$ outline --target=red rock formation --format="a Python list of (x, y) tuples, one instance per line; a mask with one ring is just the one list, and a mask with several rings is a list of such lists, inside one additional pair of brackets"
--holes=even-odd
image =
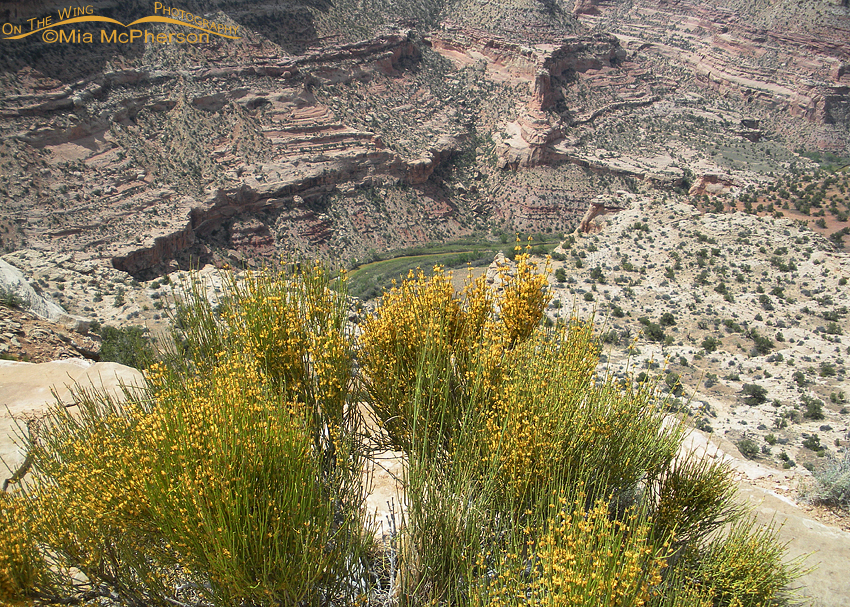
[(610, 202), (598, 201), (593, 201), (592, 200), (580, 222), (578, 230), (585, 233), (588, 233), (599, 230), (599, 226), (591, 222), (597, 217), (611, 213), (615, 213), (623, 210), (622, 206)]
[[(758, 104), (820, 126), (841, 125), (845, 132), (850, 110), (850, 79), (846, 67), (850, 62), (850, 11), (838, 9), (825, 13), (804, 8), (799, 16), (786, 13), (790, 6), (756, 5), (730, 6), (722, 0), (698, 3), (687, 0), (637, 0), (624, 9), (619, 4), (590, 0), (581, 0), (575, 4), (575, 12), (592, 24), (600, 23), (600, 13), (614, 33), (622, 37), (643, 55), (663, 63), (672, 61), (692, 72), (697, 82), (724, 95), (734, 95), (746, 102)], [(741, 133), (751, 140), (756, 139), (755, 132)]]
[(438, 165), (446, 160), (459, 149), (459, 142), (456, 137), (442, 136), (435, 145), (425, 152), (418, 158), (407, 163), (407, 171), (405, 176), (405, 180), (408, 184), (415, 185), (425, 183)]
[(538, 70), (533, 83), (532, 94), (528, 106), (529, 110), (533, 112), (540, 112), (550, 109), (554, 104), (554, 97), (551, 86), (551, 78), (548, 70), (542, 68)]

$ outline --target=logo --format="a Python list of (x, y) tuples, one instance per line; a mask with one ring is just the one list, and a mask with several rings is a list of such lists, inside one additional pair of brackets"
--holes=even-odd
[[(139, 41), (149, 44), (209, 43), (210, 35), (238, 41), (239, 25), (222, 24), (181, 9), (165, 6), (160, 2), (155, 2), (153, 14), (125, 24), (111, 18), (94, 14), (93, 5), (67, 7), (59, 10), (55, 20), (53, 15), (29, 19), (23, 24), (4, 23), (0, 28), (4, 40), (17, 40), (37, 35), (46, 43), (80, 43), (84, 44), (105, 43), (127, 44)], [(155, 32), (134, 27), (154, 23), (176, 25), (190, 30)], [(111, 24), (118, 27), (104, 28), (96, 32), (74, 29), (73, 25), (90, 22)]]

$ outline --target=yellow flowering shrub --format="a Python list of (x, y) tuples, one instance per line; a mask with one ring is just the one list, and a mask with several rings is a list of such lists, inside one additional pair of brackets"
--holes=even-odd
[(29, 519), (23, 499), (19, 496), (0, 492), (0, 605), (12, 605), (28, 603), (27, 595), (37, 584), (39, 575), (38, 558), (29, 528)]
[[(224, 292), (214, 305), (196, 281), (178, 297), (174, 347), (146, 369), (146, 390), (126, 393), (123, 404), (98, 393), (77, 392), (77, 408), (54, 407), (27, 442), (36, 462), (24, 488), (14, 495), (0, 494), (0, 603), (77, 603), (115, 594), (127, 605), (349, 605), (367, 600), (394, 605), (654, 605), (659, 606), (772, 605), (796, 571), (781, 564), (782, 547), (769, 532), (738, 525), (725, 466), (674, 458), (682, 438), (682, 425), (667, 422), (651, 386), (597, 379), (599, 344), (591, 323), (575, 319), (552, 329), (540, 327), (548, 296), (545, 278), (524, 253), (513, 268), (501, 268), (501, 290), (492, 290), (484, 277), (469, 281), (458, 294), (444, 271), (414, 274), (385, 294), (378, 313), (365, 321), (359, 343), (350, 324), (344, 276), (335, 279), (319, 264), (226, 276)], [(384, 548), (386, 575), (369, 559), (371, 542), (364, 516), (364, 465), (370, 451), (358, 410), (365, 400), (394, 446), (404, 448), (405, 514), (391, 552)], [(369, 587), (377, 581), (399, 583), (396, 596)], [(729, 535), (708, 533), (733, 521)]]
[[(187, 377), (186, 366), (172, 359), (151, 368), (148, 375), (156, 405), (146, 418), (142, 434), (151, 438), (147, 450), (170, 453), (168, 458), (155, 460), (147, 488), (154, 519), (163, 522), (163, 534), (187, 568), (209, 577), (219, 600), (294, 603), (315, 598), (319, 592), (333, 592), (362, 543), (362, 453), (356, 408), (351, 401), (353, 337), (346, 327), (349, 303), (344, 291), (344, 274), (335, 283), (326, 268), (318, 264), (228, 276), (220, 306), (215, 310), (199, 287), (187, 290), (181, 332), (190, 345), (182, 351), (197, 357), (189, 367), (204, 371)], [(215, 352), (191, 346), (192, 342), (215, 345)]]
[(293, 272), (285, 269), (273, 274), (266, 272), (248, 272), (238, 280), (233, 280), (222, 314), (227, 333), (225, 338), (228, 343), (239, 344), (256, 359), (265, 376), (284, 385), (287, 393), (302, 400), (313, 399), (320, 393), (328, 406), (331, 402), (335, 411), (324, 412), (339, 416), (350, 378), (350, 341), (344, 332), (347, 302), (344, 292), (329, 287), (330, 278), (326, 267), (316, 264)]
[[(351, 431), (357, 413), (355, 408), (347, 407), (352, 387), (353, 336), (346, 329), (349, 305), (345, 289), (346, 277), (344, 273), (335, 279), (325, 267), (318, 263), (292, 267), (283, 264), (279, 269), (225, 275), (225, 288), (218, 307), (210, 304), (203, 289), (196, 282), (186, 285), (179, 303), (177, 343), (184, 344), (180, 352), (168, 359), (169, 366), (183, 373), (194, 371), (209, 372), (223, 351), (239, 351), (253, 358), (263, 382), (272, 382), (286, 400), (304, 404), (317, 438), (317, 446), (328, 453), (329, 461), (334, 461), (339, 435)], [(182, 363), (187, 358), (192, 362), (187, 366)]]
[[(407, 279), (383, 295), (377, 314), (366, 320), (361, 342), (359, 361), (363, 368), (373, 410), (396, 448), (409, 448), (411, 428), (416, 421), (408, 408), (411, 395), (417, 388), (417, 382), (425, 379), (434, 398), (450, 390), (451, 377), (443, 372), (450, 364), (456, 350), (463, 349), (464, 310), (455, 294), (450, 278), (439, 267), (435, 267), (433, 276), (427, 277), (421, 269), (416, 275), (411, 271)], [(426, 351), (431, 355), (427, 359), (423, 355)]]
[[(502, 291), (496, 292), (489, 288), (484, 277), (468, 281), (459, 294), (455, 292), (450, 277), (438, 266), (430, 277), (422, 271), (409, 274), (407, 279), (383, 295), (377, 313), (366, 321), (358, 355), (374, 412), (395, 448), (410, 449), (414, 422), (434, 441), (446, 445), (451, 441), (446, 435), (436, 439), (435, 434), (449, 434), (457, 422), (461, 401), (472, 397), (483, 402), (493, 397), (499, 388), (505, 353), (527, 339), (540, 323), (550, 296), (546, 287), (546, 279), (527, 253), (517, 255), (515, 270), (501, 267)], [(413, 408), (411, 402), (416, 391), (427, 391), (427, 405), (421, 409)], [(431, 420), (423, 423), (422, 415)]]
[(486, 450), (496, 464), (502, 498), (523, 510), (526, 503), (534, 503), (552, 482), (570, 474), (577, 482), (580, 476), (592, 479), (595, 490), (606, 492), (630, 489), (642, 478), (655, 478), (674, 455), (682, 429), (677, 426), (664, 427), (664, 409), (655, 403), (650, 388), (645, 386), (637, 390), (622, 387), (610, 380), (596, 386), (595, 377), (599, 351), (592, 323), (572, 319), (568, 324), (551, 330), (539, 330), (506, 357), (503, 385), (485, 423)]
[(539, 535), (532, 529), (525, 529), (526, 544), (524, 551), (505, 551), (496, 568), (497, 578), (486, 587), (482, 603), (490, 606), (539, 605), (572, 607), (583, 606), (638, 607), (647, 603), (655, 594), (669, 555), (665, 545), (655, 546), (650, 540), (650, 526), (634, 513), (629, 513), (624, 521), (610, 517), (608, 500), (598, 500), (587, 510), (584, 505), (585, 499), (582, 495), (571, 504), (561, 495), (558, 502), (550, 505), (558, 510)]
[(502, 281), (503, 292), (496, 302), (499, 308), (498, 328), (506, 347), (510, 348), (528, 338), (541, 321), (546, 307), (551, 297), (547, 287), (548, 264), (542, 273), (535, 263), (531, 261), (530, 254), (526, 252), (516, 256), (515, 267), (513, 271), (506, 265), (499, 268), (499, 274)]
[(777, 538), (777, 530), (774, 525), (758, 526), (754, 516), (746, 516), (736, 521), (727, 532), (709, 542), (694, 546), (685, 555), (683, 565), (689, 579), (704, 594), (710, 596), (714, 605), (720, 607), (770, 607), (782, 604), (788, 604), (790, 596), (789, 585), (802, 570), (802, 560), (798, 558), (784, 563), (783, 556), (786, 547)]
[(341, 592), (364, 546), (362, 510), (362, 458), (355, 406), (350, 402), (352, 337), (346, 328), (348, 299), (320, 266), (256, 273), (226, 282), (223, 305), (215, 308), (196, 285), (181, 299), (177, 349), (146, 369), (147, 390), (127, 393), (122, 404), (102, 394), (78, 392), (75, 408), (55, 407), (28, 443), (35, 457), (34, 474), (26, 498), (29, 526), (50, 568), (70, 584), (76, 568), (90, 583), (57, 589), (55, 599), (74, 602), (76, 593), (114, 592), (131, 604), (173, 604), (176, 583), (190, 583), (214, 605), (311, 603), (332, 595), (342, 604), (355, 599)]
[(596, 360), (591, 327), (574, 324), (569, 328), (562, 328), (554, 335), (543, 333), (521, 346), (508, 357), (502, 385), (495, 403), (491, 406), (486, 422), (486, 449), (497, 462), (499, 481), (498, 486), (503, 488), (507, 499), (521, 501), (531, 487), (543, 487), (558, 469), (569, 462), (564, 459), (570, 455), (564, 452), (566, 440), (580, 440), (580, 434), (593, 430), (581, 422), (587, 409), (581, 406), (592, 383)]
[(157, 452), (169, 455), (150, 462), (153, 469), (146, 486), (152, 516), (186, 568), (208, 576), (220, 601), (250, 598), (296, 604), (322, 579), (337, 574), (347, 542), (339, 541), (336, 550), (328, 548), (338, 528), (333, 519), (339, 513), (335, 493), (322, 483), (322, 456), (315, 451), (309, 410), (302, 403), (285, 401), (263, 381), (258, 362), (251, 354), (223, 352), (209, 375), (178, 384), (166, 375), (151, 374), (151, 381), (158, 404), (140, 424), (139, 432), (145, 438), (143, 451), (152, 459)]
[[(131, 580), (139, 587), (159, 584), (148, 565), (155, 560), (157, 529), (150, 519), (143, 481), (150, 471), (140, 447), (135, 425), (142, 408), (138, 402), (121, 405), (112, 397), (92, 391), (76, 390), (73, 397), (78, 406), (71, 409), (56, 404), (40, 422), (36, 435), (29, 438), (29, 449), (34, 456), (36, 473), (27, 492), (27, 508), (31, 514), (30, 529), (40, 545), (47, 547), (43, 552), (45, 562), (55, 571), (67, 573), (73, 569), (79, 569), (95, 587), (102, 582), (127, 583)], [(139, 395), (128, 390), (127, 395), (131, 400)]]

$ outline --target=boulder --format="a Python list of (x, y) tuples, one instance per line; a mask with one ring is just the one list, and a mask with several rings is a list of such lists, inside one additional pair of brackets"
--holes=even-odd
[(0, 258), (0, 290), (14, 295), (21, 300), (23, 307), (39, 317), (55, 322), (62, 316), (68, 316), (65, 310), (53, 301), (45, 298), (35, 291), (19, 269)]

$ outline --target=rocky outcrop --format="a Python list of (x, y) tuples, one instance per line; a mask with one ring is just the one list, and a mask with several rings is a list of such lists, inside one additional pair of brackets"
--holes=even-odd
[(661, 99), (658, 95), (642, 99), (616, 102), (597, 109), (586, 116), (581, 116), (574, 119), (569, 126), (577, 126), (590, 123), (603, 115), (620, 110), (642, 107), (650, 105), (657, 102)]
[(412, 185), (422, 184), (426, 182), (433, 172), (435, 168), (445, 161), (458, 151), (460, 142), (457, 137), (442, 136), (435, 145), (430, 148), (417, 158), (407, 163), (407, 171), (405, 177), (406, 182)]
[(134, 275), (159, 265), (171, 259), (181, 252), (189, 248), (195, 242), (195, 234), (190, 221), (186, 222), (184, 226), (176, 231), (153, 237), (139, 247), (133, 246), (124, 247), (125, 252), (113, 256), (111, 261), (114, 268)]
[[(117, 363), (94, 363), (80, 358), (39, 363), (19, 362), (0, 360), (0, 400), (5, 406), (0, 412), (0, 457), (5, 464), (0, 477), (4, 482), (12, 476), (10, 470), (17, 470), (23, 462), (25, 455), (20, 447), (19, 430), (26, 431), (27, 421), (43, 417), (47, 410), (57, 402), (72, 406), (74, 402), (71, 386), (108, 395), (120, 402), (126, 398), (125, 387), (129, 390), (140, 389), (146, 383), (140, 371)], [(9, 484), (14, 485), (22, 479), (18, 478)]]
[[(499, 137), (494, 137), (499, 168), (514, 170), (571, 161), (569, 154), (558, 146), (568, 128), (588, 124), (602, 116), (620, 111), (647, 106), (659, 100), (659, 96), (650, 94), (646, 71), (626, 61), (627, 53), (615, 37), (602, 33), (565, 37), (556, 43), (524, 46), (466, 28), (448, 27), (438, 36), (434, 36), (431, 41), (434, 48), (460, 65), (484, 57), (488, 73), (494, 79), (527, 80), (530, 94), (517, 119), (507, 124)], [(576, 78), (586, 80), (588, 86), (605, 91), (601, 98), (612, 98), (616, 100), (584, 112), (580, 107), (570, 107), (565, 97), (565, 91)]]
[(531, 98), (528, 105), (530, 111), (535, 112), (541, 112), (550, 109), (554, 104), (554, 96), (551, 84), (551, 75), (547, 69), (541, 67), (538, 71), (534, 79)]
[(18, 301), (20, 305), (40, 317), (55, 321), (67, 313), (61, 306), (39, 294), (30, 284), (19, 269), (0, 259), (0, 293), (7, 297), (11, 297)]
[(604, 34), (562, 37), (557, 43), (529, 46), (495, 37), (489, 33), (464, 27), (446, 24), (443, 30), (433, 34), (429, 40), (434, 49), (458, 63), (472, 63), (478, 58), (484, 58), (487, 63), (488, 72), (492, 72), (494, 78), (508, 78), (528, 81), (534, 97), (540, 101), (534, 103), (536, 109), (547, 109), (552, 93), (551, 78), (560, 77), (569, 72), (583, 72), (609, 66), (625, 59), (626, 53), (615, 36)]
[(522, 139), (531, 146), (543, 146), (554, 142), (563, 138), (562, 122), (554, 117), (542, 112), (530, 112), (521, 116), (518, 120)]
[(581, 220), (577, 231), (585, 233), (589, 233), (601, 229), (598, 225), (592, 222), (595, 218), (606, 214), (619, 212), (625, 209), (627, 205), (634, 196), (625, 192), (618, 192), (619, 199), (615, 199), (610, 197), (600, 197), (591, 201), (587, 210)]
[(498, 252), (488, 267), (485, 274), (485, 279), (487, 284), (496, 294), (503, 290), (504, 277), (509, 277), (514, 275), (516, 270), (516, 265), (514, 261), (506, 258), (503, 252)]
[(689, 194), (693, 196), (727, 194), (732, 188), (736, 186), (735, 180), (731, 176), (722, 174), (705, 174), (698, 177), (698, 178), (689, 190)]
[(254, 217), (240, 217), (239, 219), (232, 222), (228, 229), (228, 235), (230, 243), (236, 250), (245, 251), (274, 253), (274, 238), (268, 226)]

